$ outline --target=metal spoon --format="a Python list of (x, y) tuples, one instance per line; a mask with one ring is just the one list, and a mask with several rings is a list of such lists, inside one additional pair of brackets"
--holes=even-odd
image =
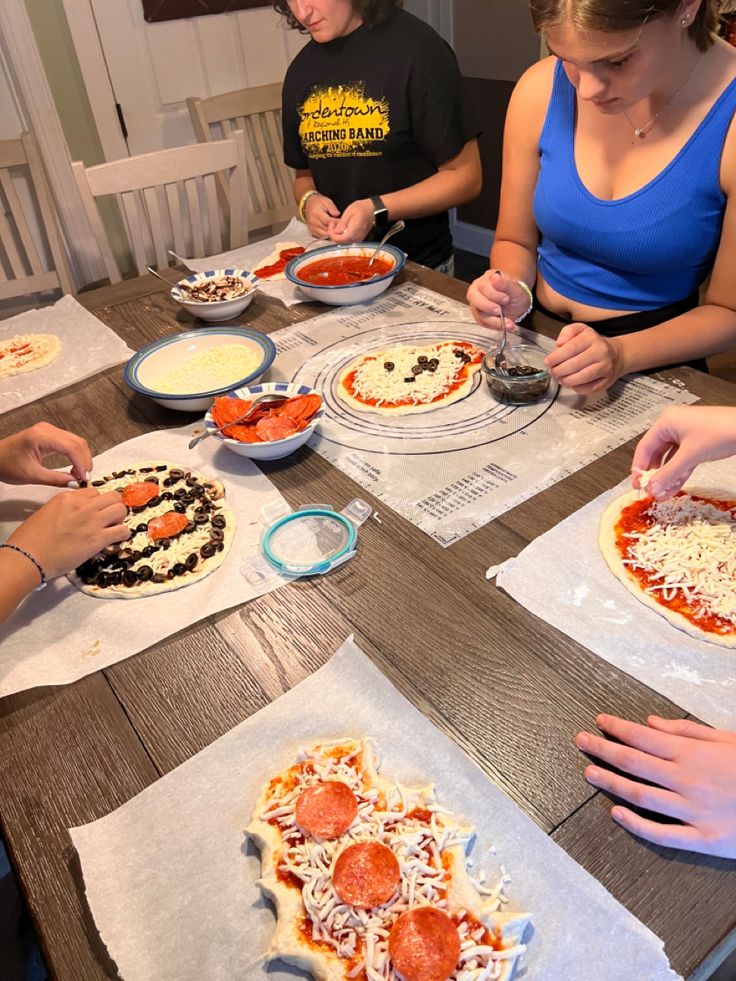
[(262, 393), (254, 399), (246, 413), (231, 422), (229, 422), (222, 426), (217, 426), (195, 437), (189, 442), (188, 447), (190, 450), (209, 437), (230, 427), (241, 423), (251, 416), (257, 405), (263, 402), (278, 402), (286, 400), (289, 396), (276, 393)]
[(158, 278), (167, 285), (170, 290), (174, 285), (177, 285), (170, 282), (158, 272), (150, 266), (146, 266), (147, 270), (153, 275)]
[(405, 222), (402, 220), (398, 220), (391, 226), (376, 247), (372, 254), (368, 266), (371, 268), (380, 250), (387, 240), (395, 234), (401, 231), (405, 228)]
[[(502, 337), (500, 345), (494, 359), (494, 368), (505, 376), (509, 374), (506, 360), (503, 354), (505, 348), (507, 344), (507, 330), (505, 316), (503, 306), (500, 304), (499, 309), (502, 331)], [(496, 274), (501, 277), (501, 272), (497, 270)]]

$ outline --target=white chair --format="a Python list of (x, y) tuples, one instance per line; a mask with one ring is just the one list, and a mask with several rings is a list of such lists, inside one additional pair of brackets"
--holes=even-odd
[[(200, 143), (229, 137), (235, 129), (243, 129), (246, 139), (246, 155), (248, 164), (249, 224), (250, 231), (256, 231), (286, 222), (298, 212), (293, 197), (293, 172), (284, 164), (281, 122), (281, 82), (234, 91), (205, 99), (189, 98), (187, 103), (194, 132)], [(227, 190), (221, 186), (221, 193), (226, 196)]]
[[(108, 240), (96, 202), (98, 198), (113, 197), (122, 210), (137, 273), (144, 274), (147, 264), (163, 268), (171, 264), (169, 248), (183, 256), (200, 257), (233, 249), (247, 242), (246, 177), (247, 170), (243, 132), (235, 130), (227, 140), (152, 152), (90, 167), (78, 162), (71, 164), (77, 184), (110, 280), (114, 283), (121, 281), (121, 274)], [(227, 201), (224, 205), (218, 198), (217, 182), (219, 177), (227, 189)]]
[[(0, 301), (29, 294), (59, 289), (64, 293), (75, 293), (74, 286), (50, 190), (36, 141), (31, 132), (25, 132), (18, 140), (0, 141)], [(31, 229), (33, 225), (39, 226), (47, 241), (51, 269), (42, 259)], [(24, 172), (28, 182), (29, 194), (35, 195), (35, 201), (27, 201), (24, 207), (20, 199), (14, 177)]]

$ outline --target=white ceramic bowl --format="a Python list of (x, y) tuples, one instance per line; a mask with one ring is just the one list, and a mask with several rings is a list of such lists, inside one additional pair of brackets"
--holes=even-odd
[[(159, 404), (176, 410), (192, 412), (202, 412), (208, 409), (215, 397), (256, 380), (269, 368), (276, 354), (275, 345), (269, 337), (255, 330), (236, 326), (221, 326), (196, 329), (162, 338), (142, 348), (130, 359), (125, 369), (125, 381), (135, 391), (149, 397)], [(156, 382), (189, 359), (219, 346), (235, 344), (242, 345), (258, 357), (258, 365), (245, 377), (232, 378), (222, 385), (211, 390), (172, 394), (157, 391)]]
[(372, 299), (385, 291), (391, 284), (396, 275), (403, 269), (406, 259), (405, 253), (389, 243), (385, 244), (378, 253), (378, 257), (393, 262), (393, 267), (386, 274), (343, 286), (317, 285), (305, 282), (299, 278), (299, 270), (310, 263), (320, 259), (354, 255), (371, 256), (376, 247), (375, 243), (365, 242), (349, 245), (331, 245), (311, 250), (289, 261), (284, 272), (287, 279), (295, 285), (310, 299), (333, 305), (344, 305), (362, 303)]
[[(225, 269), (192, 274), (179, 281), (171, 290), (171, 296), (183, 307), (195, 316), (205, 321), (214, 322), (232, 319), (242, 313), (252, 301), (258, 286), (259, 281), (255, 274), (245, 270)], [(232, 276), (246, 281), (249, 285), (248, 292), (233, 299), (214, 301), (200, 301), (188, 299), (186, 290), (182, 288), (182, 284), (197, 286), (211, 279), (225, 276)]]
[[(215, 431), (212, 438), (235, 453), (256, 460), (275, 460), (288, 456), (306, 443), (315, 431), (324, 411), (324, 401), (321, 407), (304, 430), (284, 439), (258, 443), (246, 443), (224, 436), (219, 432)], [(320, 394), (309, 387), (293, 383), (278, 383), (274, 382), (248, 386), (229, 393), (227, 397), (251, 400), (261, 393), (281, 393), (291, 397), (310, 394)], [(216, 429), (216, 425), (209, 410), (205, 418), (205, 426), (210, 431)]]

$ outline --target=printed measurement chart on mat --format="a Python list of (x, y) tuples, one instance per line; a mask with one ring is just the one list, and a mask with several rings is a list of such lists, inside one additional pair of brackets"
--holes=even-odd
[[(336, 308), (321, 316), (272, 334), (278, 353), (269, 377), (273, 380), (295, 381), (313, 388), (325, 399), (325, 415), (309, 446), (445, 547), (646, 429), (668, 404), (695, 402), (688, 391), (645, 376), (632, 376), (593, 401), (553, 385), (540, 401), (519, 407), (500, 404), (493, 397), (481, 371), (474, 374), (472, 387), (461, 399), (420, 414), (388, 415), (354, 408), (338, 394), (340, 377), (356, 358), (403, 344), (419, 347), (446, 342), (466, 342), (486, 351), (495, 344), (497, 334), (473, 323), (468, 306), (416, 285), (407, 283), (369, 304)], [(522, 331), (523, 338), (549, 351), (554, 342), (538, 334)]]

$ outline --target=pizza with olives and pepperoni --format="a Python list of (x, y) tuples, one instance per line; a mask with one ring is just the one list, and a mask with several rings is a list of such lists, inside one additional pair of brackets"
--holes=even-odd
[(337, 385), (337, 394), (345, 403), (361, 412), (374, 412), (383, 415), (423, 414), (462, 400), (472, 391), (475, 375), (480, 368), (485, 353), (471, 343), (464, 341), (443, 341), (419, 346), (400, 344), (379, 351), (365, 354), (351, 362), (341, 373)]
[(455, 818), (438, 802), (433, 785), (412, 789), (379, 776), (376, 745), (369, 739), (347, 739), (321, 744), (299, 751), (295, 763), (274, 776), (263, 788), (246, 832), (261, 849), (262, 874), (258, 886), (275, 902), (278, 922), (264, 960), (281, 959), (310, 972), (317, 981), (469, 981), (480, 978), (508, 981), (525, 947), (521, 939), (530, 916), (504, 911), (506, 877), (490, 888), (469, 877), (467, 853), (475, 830)]
[(224, 489), (221, 483), (196, 471), (155, 461), (135, 465), (91, 481), (90, 485), (101, 492), (118, 491), (129, 510), (126, 522), (131, 531), (130, 539), (104, 549), (69, 574), (69, 580), (83, 592), (99, 598), (130, 599), (172, 591), (194, 583), (215, 571), (224, 561), (235, 534), (235, 517), (224, 497)]
[(697, 638), (725, 647), (736, 647), (736, 498), (732, 493), (709, 489), (688, 488), (671, 498), (659, 501), (632, 490), (612, 502), (602, 515), (599, 536), (600, 548), (612, 572), (639, 600), (679, 629)]

